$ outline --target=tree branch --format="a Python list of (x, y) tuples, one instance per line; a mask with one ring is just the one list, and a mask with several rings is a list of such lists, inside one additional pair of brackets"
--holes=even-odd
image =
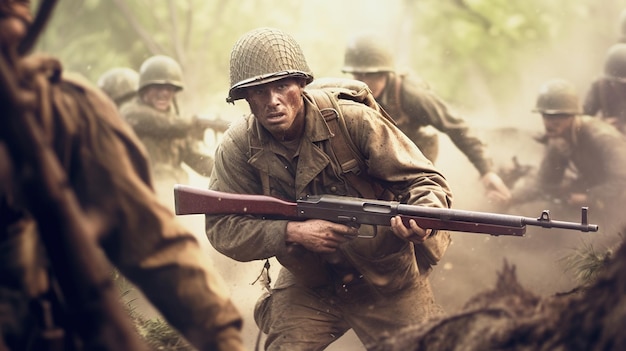
[(152, 54), (162, 54), (167, 53), (165, 49), (152, 39), (152, 37), (141, 25), (136, 19), (127, 5), (125, 0), (113, 0), (113, 1), (123, 15), (144, 43), (148, 49)]
[(171, 38), (174, 48), (174, 50), (177, 60), (183, 68), (186, 61), (185, 52), (178, 34), (179, 34), (179, 27), (177, 17), (177, 9), (175, 4), (175, 0), (169, 0), (168, 3), (171, 25), (172, 25)]

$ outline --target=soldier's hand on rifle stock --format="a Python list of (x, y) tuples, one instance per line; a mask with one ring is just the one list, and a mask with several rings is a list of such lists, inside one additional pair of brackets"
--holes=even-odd
[(432, 229), (425, 229), (418, 226), (415, 220), (411, 219), (409, 221), (410, 228), (407, 228), (402, 221), (401, 216), (396, 216), (391, 219), (391, 227), (394, 234), (404, 239), (412, 242), (416, 244), (422, 244), (428, 237), (432, 233)]
[(343, 243), (353, 239), (358, 236), (358, 228), (348, 226), (336, 223), (318, 219), (310, 219), (312, 220), (288, 222), (286, 233), (286, 242), (292, 244), (298, 244), (310, 251), (321, 253), (333, 253)]

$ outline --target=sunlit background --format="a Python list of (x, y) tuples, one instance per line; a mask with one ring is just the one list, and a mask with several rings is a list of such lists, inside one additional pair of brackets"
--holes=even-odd
[[(184, 70), (186, 87), (178, 98), (184, 115), (211, 114), (232, 121), (247, 112), (245, 101), (229, 106), (225, 101), (229, 85), (229, 56), (232, 45), (243, 33), (260, 26), (271, 26), (290, 32), (301, 45), (315, 76), (340, 76), (346, 40), (353, 34), (366, 30), (374, 30), (385, 36), (395, 49), (397, 68), (420, 75), (485, 138), (497, 164), (506, 164), (513, 155), (525, 162), (536, 162), (538, 146), (518, 136), (517, 131), (524, 135), (542, 129), (540, 118), (530, 112), (539, 86), (546, 80), (557, 77), (568, 79), (584, 94), (594, 78), (601, 74), (605, 51), (620, 38), (619, 15), (626, 3), (616, 0), (403, 0), (309, 0), (62, 0), (37, 48), (60, 57), (66, 70), (79, 72), (94, 82), (109, 68), (120, 66), (138, 69), (144, 59), (155, 54), (165, 54), (177, 58)], [(458, 308), (473, 294), (492, 286), (505, 258), (517, 266), (521, 282), (538, 293), (547, 294), (569, 288), (574, 284), (556, 264), (560, 254), (585, 240), (584, 235), (561, 235), (542, 232), (528, 238), (494, 238), (482, 235), (453, 233), (454, 243), (443, 262), (436, 267), (432, 280), (438, 300), (448, 312)], [(256, 333), (251, 309), (262, 289), (252, 284), (264, 262), (237, 263), (214, 252), (204, 239), (202, 217), (196, 216), (183, 219), (203, 242), (232, 291), (232, 295), (245, 317), (246, 342), (252, 350)], [(485, 208), (477, 173), (461, 153), (443, 136), (438, 165), (448, 178), (455, 193), (455, 207), (467, 209)], [(337, 350), (363, 350), (354, 336), (348, 335), (330, 348)], [(207, 131), (206, 149), (213, 150), (220, 137)], [(207, 180), (191, 173), (193, 185), (206, 186)], [(512, 129), (514, 133), (498, 139), (498, 131)]]

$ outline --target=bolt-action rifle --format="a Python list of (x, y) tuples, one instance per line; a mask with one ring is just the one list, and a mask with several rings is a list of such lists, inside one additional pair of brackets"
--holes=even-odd
[(293, 202), (284, 201), (270, 196), (237, 194), (215, 191), (177, 184), (174, 188), (175, 208), (176, 215), (205, 214), (237, 214), (254, 215), (270, 218), (279, 218), (296, 220), (321, 219), (351, 225), (390, 225), (391, 217), (400, 216), (407, 227), (410, 219), (414, 219), (421, 228), (497, 235), (524, 236), (527, 225), (545, 228), (557, 228), (587, 232), (598, 232), (598, 225), (588, 223), (588, 207), (581, 208), (581, 222), (577, 223), (551, 220), (549, 210), (544, 210), (538, 218), (526, 217), (485, 212), (480, 212), (402, 204), (395, 201), (384, 201), (332, 195), (320, 195), (312, 196)]

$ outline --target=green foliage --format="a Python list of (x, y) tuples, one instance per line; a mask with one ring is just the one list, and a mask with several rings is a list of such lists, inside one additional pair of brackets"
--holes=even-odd
[[(550, 66), (559, 64), (552, 55), (554, 48), (567, 45), (569, 38), (580, 33), (582, 28), (587, 32), (585, 37), (599, 37), (599, 43), (617, 39), (615, 27), (584, 25), (580, 23), (601, 22), (606, 23), (606, 18), (592, 16), (597, 7), (597, 2), (589, 0), (576, 1), (560, 0), (553, 1), (453, 0), (445, 1), (427, 0), (415, 8), (416, 28), (415, 34), (429, 37), (414, 48), (412, 55), (416, 59), (414, 68), (429, 80), (434, 80), (438, 89), (455, 100), (467, 102), (467, 84), (457, 84), (468, 80), (469, 75), (477, 73), (488, 86), (490, 93), (498, 100), (516, 96), (516, 91), (532, 69), (539, 64)], [(594, 43), (579, 43), (580, 50)], [(617, 13), (621, 6), (615, 1), (613, 7)], [(556, 60), (563, 60), (568, 57), (557, 56)], [(578, 54), (573, 46), (571, 54)], [(610, 8), (611, 4), (602, 3)], [(617, 21), (616, 15), (612, 20)]]
[(130, 315), (133, 319), (138, 332), (144, 338), (151, 349), (157, 351), (191, 351), (195, 350), (181, 335), (166, 322), (160, 318), (148, 319), (143, 318), (140, 314), (135, 313)]
[(146, 342), (152, 351), (191, 351), (195, 350), (180, 334), (180, 333), (170, 326), (167, 322), (160, 318), (145, 318), (143, 314), (136, 308), (134, 300), (129, 300), (128, 296), (135, 287), (123, 276), (115, 268), (112, 273), (113, 279), (120, 293), (120, 302), (123, 303), (125, 308), (133, 322), (136, 331)]
[(223, 100), (229, 85), (228, 62), (232, 45), (244, 32), (259, 26), (271, 26), (289, 31), (298, 39), (315, 74), (319, 76), (340, 75), (346, 39), (355, 32), (366, 29), (384, 32), (397, 49), (398, 61), (425, 78), (443, 98), (472, 109), (483, 108), (485, 103), (493, 104), (496, 109), (513, 104), (527, 112), (528, 102), (519, 100), (526, 95), (532, 95), (543, 80), (559, 76), (571, 80), (584, 89), (599, 70), (604, 52), (618, 37), (618, 15), (624, 5), (619, 0), (560, 0), (548, 1), (536, 0), (518, 1), (496, 0), (392, 0), (383, 2), (375, 0), (350, 1), (252, 0), (233, 1), (219, 0), (62, 0), (59, 4), (53, 18), (39, 44), (39, 49), (60, 57), (66, 68), (81, 73), (94, 82), (106, 70), (115, 66), (125, 66), (138, 69), (144, 59), (154, 54), (165, 54), (176, 58), (184, 68), (187, 100), (198, 100), (196, 106)]
[(578, 282), (582, 285), (588, 285), (594, 282), (597, 276), (608, 263), (612, 255), (612, 250), (607, 250), (603, 252), (599, 252), (590, 244), (585, 244), (574, 250), (571, 254), (564, 257), (560, 260), (564, 263), (566, 272), (572, 273)]

